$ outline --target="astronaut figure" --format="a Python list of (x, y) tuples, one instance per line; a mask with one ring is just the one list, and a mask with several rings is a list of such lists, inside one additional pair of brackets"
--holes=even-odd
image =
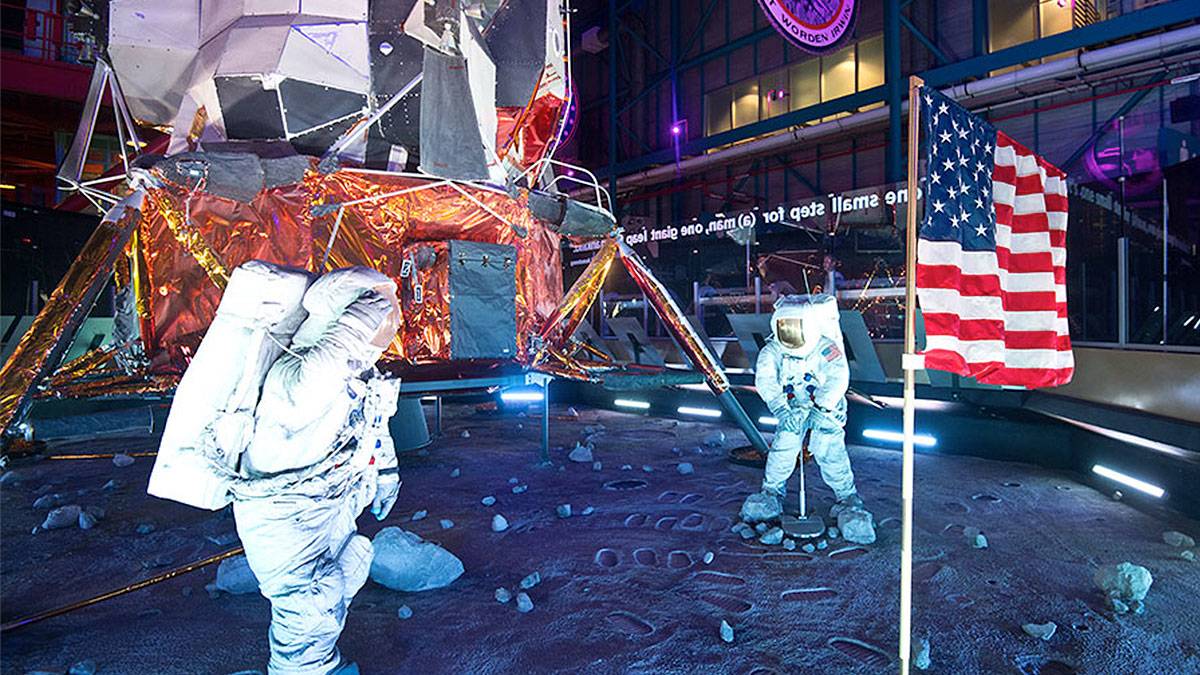
[(831, 518), (847, 508), (862, 508), (863, 502), (858, 496), (845, 444), (846, 394), (849, 384), (849, 365), (842, 346), (836, 301), (832, 296), (818, 295), (811, 298), (787, 295), (777, 303), (772, 318), (773, 334), (757, 357), (755, 382), (757, 391), (777, 421), (776, 433), (767, 458), (761, 492), (748, 497), (742, 508), (743, 519), (753, 521), (772, 520), (782, 513), (787, 481), (793, 474), (806, 432), (811, 431), (809, 450), (815, 459), (825, 482), (834, 492), (838, 501), (831, 510)]
[(367, 579), (373, 552), (370, 540), (356, 533), (355, 519), (369, 503), (376, 518), (382, 521), (396, 500), (399, 487), (396, 457), (386, 425), (397, 404), (398, 380), (382, 378), (373, 366), (396, 333), (399, 315), (395, 284), (384, 275), (365, 268), (347, 268), (319, 277), (304, 295), (303, 305), (308, 314), (294, 335), (290, 346), (269, 368), (255, 412), (253, 436), (241, 459), (240, 478), (232, 486), (236, 524), (249, 564), (272, 607), (269, 672), (273, 675), (300, 673), (357, 673), (357, 666), (343, 663), (336, 646), (351, 600)]

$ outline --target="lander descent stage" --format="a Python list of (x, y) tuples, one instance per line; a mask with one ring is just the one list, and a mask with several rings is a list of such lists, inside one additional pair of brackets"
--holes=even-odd
[[(58, 174), (61, 181), (105, 212), (102, 222), (0, 372), (0, 425), (7, 440), (17, 436), (36, 397), (134, 396), (173, 389), (212, 319), (231, 270), (252, 258), (319, 272), (349, 265), (367, 265), (397, 280), (403, 312), (402, 326), (380, 365), (410, 379), (461, 379), (504, 370), (597, 381), (630, 374), (574, 335), (616, 259), (620, 259), (721, 402), (758, 448), (766, 450), (761, 437), (735, 399), (719, 363), (658, 280), (619, 237), (608, 194), (580, 167), (596, 203), (573, 201), (556, 188), (565, 179), (552, 155), (563, 139), (571, 98), (568, 0), (393, 0), (96, 0), (72, 19), (73, 29), (87, 32), (96, 60), (90, 93), (75, 141)], [(118, 175), (85, 182), (80, 172), (104, 93), (111, 93), (121, 144), (139, 148), (138, 123), (170, 131), (164, 154), (125, 155)], [(62, 364), (67, 347), (111, 274), (119, 311), (113, 343)], [(603, 241), (579, 280), (563, 293), (561, 239)]]

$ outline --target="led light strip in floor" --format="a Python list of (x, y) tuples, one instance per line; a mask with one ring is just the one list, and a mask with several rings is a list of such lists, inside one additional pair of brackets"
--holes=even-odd
[(698, 416), (712, 418), (720, 418), (722, 414), (720, 410), (688, 406), (679, 406), (676, 411), (680, 414)]
[(1140, 480), (1114, 470), (1099, 464), (1092, 466), (1092, 472), (1126, 486), (1130, 487), (1157, 498), (1161, 498), (1165, 493), (1164, 489), (1155, 485)]
[(641, 410), (648, 410), (651, 406), (649, 402), (639, 400), (627, 399), (619, 399), (614, 399), (613, 404), (618, 407)]
[[(904, 439), (904, 434), (900, 432), (888, 430), (868, 428), (862, 431), (863, 437), (874, 440), (903, 443)], [(935, 447), (937, 444), (937, 439), (931, 435), (923, 434), (914, 434), (913, 439), (913, 444), (917, 446), (926, 447)]]

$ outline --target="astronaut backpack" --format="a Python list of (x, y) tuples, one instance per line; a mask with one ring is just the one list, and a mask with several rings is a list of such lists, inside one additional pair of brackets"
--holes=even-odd
[(314, 276), (306, 271), (253, 260), (234, 269), (213, 321), (177, 387), (147, 490), (151, 495), (214, 511), (231, 502), (230, 481), (237, 476), (238, 462), (254, 431), (254, 413), (267, 372), (307, 315), (301, 302)]

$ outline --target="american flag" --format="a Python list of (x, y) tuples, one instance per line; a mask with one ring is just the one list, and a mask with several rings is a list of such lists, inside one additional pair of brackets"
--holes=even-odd
[(1067, 321), (1065, 273), (1068, 205), (1065, 173), (935, 90), (921, 88), (922, 126), (926, 137), (924, 189), (924, 217), (919, 230), (916, 283), (926, 331), (925, 367), (973, 377), (981, 383), (1035, 387), (1057, 386), (1071, 381), (1074, 366)]

